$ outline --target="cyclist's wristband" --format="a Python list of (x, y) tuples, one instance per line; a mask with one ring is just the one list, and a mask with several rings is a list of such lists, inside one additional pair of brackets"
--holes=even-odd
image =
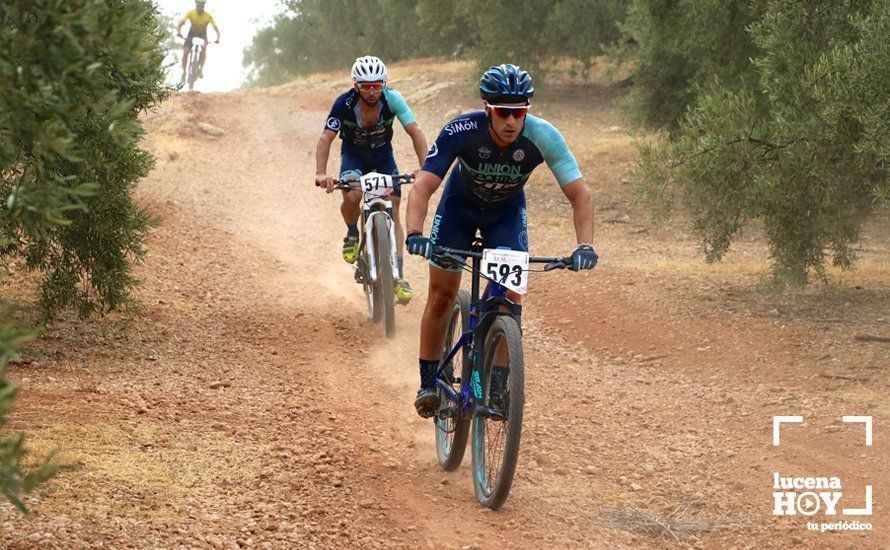
[(413, 231), (407, 233), (406, 238), (416, 235), (421, 235), (422, 237), (422, 231)]

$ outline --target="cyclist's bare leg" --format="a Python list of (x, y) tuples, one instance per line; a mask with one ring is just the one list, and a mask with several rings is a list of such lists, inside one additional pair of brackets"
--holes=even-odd
[(422, 318), (419, 351), (420, 358), (426, 360), (441, 360), (448, 320), (460, 286), (461, 276), (461, 271), (453, 272), (430, 265), (430, 270), (428, 297)]
[(199, 63), (199, 67), (202, 71), (206, 58), (207, 48), (205, 44), (205, 47), (201, 49), (201, 53)]
[(354, 225), (359, 221), (360, 205), (362, 199), (362, 195), (361, 191), (343, 191), (343, 201), (341, 205), (341, 213), (345, 222), (350, 225)]

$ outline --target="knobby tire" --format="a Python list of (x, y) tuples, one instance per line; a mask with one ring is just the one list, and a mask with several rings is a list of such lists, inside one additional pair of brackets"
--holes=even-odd
[[(437, 456), (439, 463), (444, 470), (451, 471), (459, 467), (462, 461), (467, 444), (471, 419), (453, 415), (446, 418), (437, 417), (434, 426), (435, 432)], [(460, 290), (454, 304), (447, 329), (446, 338), (443, 350), (443, 358), (448, 354), (463, 332), (469, 330), (469, 318), (470, 296), (466, 290)], [(460, 378), (464, 384), (469, 382), (471, 374), (471, 365), (468, 350), (465, 348), (455, 355), (446, 373), (452, 376), (452, 388), (456, 394), (460, 389), (460, 385), (453, 376), (457, 366), (460, 370)], [(446, 398), (443, 391), (439, 389), (440, 407), (454, 407), (455, 405)]]
[(482, 382), (483, 404), (489, 406), (491, 370), (496, 348), (505, 345), (509, 358), (509, 375), (508, 380), (509, 400), (504, 421), (477, 415), (473, 417), (473, 429), (472, 476), (477, 500), (486, 507), (496, 510), (502, 506), (508, 495), (513, 481), (519, 452), (524, 404), (524, 362), (520, 329), (515, 319), (506, 315), (499, 315), (487, 332), (483, 349), (484, 359), (481, 366), (480, 378)]
[(374, 233), (375, 257), (378, 275), (374, 290), (375, 298), (379, 300), (381, 319), (385, 336), (389, 338), (394, 337), (396, 328), (395, 321), (395, 301), (391, 246), (389, 231), (384, 216), (377, 215), (373, 217), (372, 229)]

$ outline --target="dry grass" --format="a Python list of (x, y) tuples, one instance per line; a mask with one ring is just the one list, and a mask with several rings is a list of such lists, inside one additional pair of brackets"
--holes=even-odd
[[(765, 260), (727, 261), (708, 263), (699, 257), (693, 258), (674, 257), (659, 259), (645, 265), (645, 269), (671, 274), (692, 275), (704, 277), (715, 275), (747, 275), (762, 276), (770, 274), (770, 264)], [(878, 258), (869, 258), (857, 263), (856, 268), (850, 272), (833, 267), (828, 268), (829, 277), (834, 281), (852, 281), (862, 279), (890, 280), (890, 266), (885, 265)]]
[(757, 261), (727, 261), (715, 263), (708, 263), (700, 258), (671, 257), (658, 259), (646, 264), (636, 264), (639, 269), (674, 275), (690, 275), (700, 277), (705, 277), (717, 275), (743, 275), (764, 276), (770, 273), (769, 263)]
[(96, 518), (124, 517), (175, 520), (179, 517), (177, 507), (186, 504), (190, 495), (207, 494), (219, 489), (221, 479), (250, 475), (245, 466), (251, 463), (242, 445), (234, 438), (218, 433), (191, 433), (187, 430), (171, 431), (162, 424), (141, 419), (138, 423), (122, 423), (119, 418), (88, 418), (73, 422), (70, 416), (54, 418), (52, 424), (43, 429), (29, 428), (28, 445), (35, 456), (43, 456), (57, 448), (59, 452), (56, 458), (71, 471), (61, 473), (44, 488), (42, 500), (33, 509), (38, 514), (82, 516)]
[(100, 393), (100, 376), (96, 369), (95, 353), (93, 353), (91, 359), (87, 365), (79, 365), (74, 362), (69, 362), (63, 368), (67, 370), (73, 381), (75, 390), (83, 393), (96, 394)]
[[(863, 406), (867, 407), (870, 415), (885, 417), (890, 413), (890, 394), (886, 393), (886, 388), (878, 388), (872, 387), (859, 383), (849, 385), (843, 389), (833, 393), (833, 395)], [(881, 375), (880, 371), (875, 371), (875, 377)]]
[(707, 532), (719, 527), (726, 526), (736, 523), (736, 521), (708, 519), (694, 519), (685, 517), (692, 504), (682, 507), (678, 507), (669, 514), (661, 514), (656, 511), (634, 507), (623, 509), (617, 509), (611, 508), (602, 510), (602, 517), (596, 522), (600, 525), (624, 530), (637, 534), (649, 536), (661, 539), (672, 539), (678, 543), (682, 543), (685, 538), (696, 538), (697, 534)]

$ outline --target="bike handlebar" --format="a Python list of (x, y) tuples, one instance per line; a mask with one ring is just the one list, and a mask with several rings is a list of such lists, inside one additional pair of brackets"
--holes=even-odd
[[(335, 190), (356, 190), (360, 191), (363, 190), (359, 187), (351, 184), (357, 183), (360, 180), (353, 178), (348, 178), (346, 179), (333, 179)], [(414, 177), (410, 174), (398, 174), (392, 176), (393, 182), (400, 184), (409, 184), (414, 183)]]
[[(460, 257), (467, 258), (482, 258), (482, 252), (469, 251), (444, 247), (432, 246), (432, 255), (454, 260), (463, 261)], [(544, 271), (549, 271), (555, 269), (564, 269), (570, 267), (573, 263), (571, 257), (543, 257), (529, 256), (529, 263), (541, 263), (548, 264), (544, 267)]]

